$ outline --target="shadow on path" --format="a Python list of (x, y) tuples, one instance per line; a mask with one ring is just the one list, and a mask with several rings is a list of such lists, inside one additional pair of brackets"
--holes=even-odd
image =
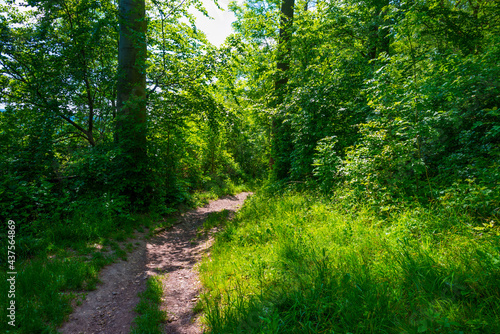
[(249, 193), (241, 193), (235, 196), (227, 196), (212, 202), (202, 208), (184, 214), (179, 223), (169, 230), (163, 232), (146, 245), (148, 262), (147, 267), (147, 275), (166, 274), (163, 284), (164, 292), (164, 301), (162, 308), (167, 310), (170, 319), (165, 328), (165, 333), (175, 333), (190, 334), (202, 332), (201, 326), (193, 310), (197, 302), (201, 287), (195, 265), (209, 248), (213, 240), (210, 235), (197, 235), (198, 230), (210, 213), (224, 210), (235, 211), (243, 204)]
[(165, 333), (201, 333), (202, 329), (193, 312), (201, 286), (194, 266), (200, 259), (205, 250), (209, 248), (212, 240), (210, 236), (202, 236), (197, 239), (197, 231), (211, 212), (216, 212), (224, 210), (236, 211), (243, 203), (249, 193), (242, 193), (235, 196), (227, 196), (212, 202), (206, 206), (186, 213), (181, 217), (179, 223), (169, 230), (163, 231), (151, 240), (144, 240), (145, 233), (136, 234), (137, 239), (126, 241), (136, 244), (136, 249), (128, 255), (128, 260), (115, 263), (106, 267), (100, 272), (99, 277), (101, 282), (94, 291), (90, 291), (81, 305), (75, 308), (69, 319), (59, 330), (65, 334), (126, 334), (130, 332), (132, 322), (136, 315), (134, 310), (139, 300), (138, 294), (145, 290), (146, 279), (151, 275), (166, 274), (163, 284), (165, 293), (162, 308), (167, 310), (170, 319), (165, 328)]

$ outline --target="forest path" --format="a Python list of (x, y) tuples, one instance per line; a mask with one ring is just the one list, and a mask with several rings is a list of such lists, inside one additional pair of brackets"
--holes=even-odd
[(244, 192), (234, 196), (227, 196), (211, 202), (204, 207), (185, 213), (173, 227), (161, 232), (148, 241), (143, 239), (144, 234), (140, 234), (138, 240), (132, 240), (138, 247), (128, 255), (128, 261), (121, 261), (105, 267), (99, 275), (101, 281), (96, 290), (89, 292), (82, 304), (75, 308), (68, 321), (59, 330), (65, 334), (128, 334), (135, 315), (134, 309), (139, 300), (138, 293), (144, 291), (146, 279), (150, 276), (160, 274), (165, 275), (163, 282), (164, 293), (162, 308), (167, 310), (168, 319), (163, 332), (188, 334), (201, 333), (202, 329), (197, 315), (193, 312), (201, 287), (195, 266), (212, 243), (213, 239), (210, 234), (199, 236), (197, 232), (210, 213), (225, 210), (234, 212), (239, 209), (250, 193)]

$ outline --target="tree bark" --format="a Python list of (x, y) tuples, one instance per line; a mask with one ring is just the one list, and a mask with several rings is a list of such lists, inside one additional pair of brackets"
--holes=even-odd
[(278, 46), (277, 69), (277, 76), (275, 82), (275, 90), (277, 91), (285, 85), (288, 81), (288, 76), (286, 72), (288, 71), (290, 66), (291, 44), (291, 36), (292, 32), (291, 30), (293, 21), (294, 9), (294, 4), (295, 0), (283, 0), (281, 5), (280, 18), (280, 26)]
[(388, 26), (390, 23), (388, 19), (387, 14), (389, 2), (388, 0), (382, 0), (376, 2), (375, 9), (375, 13), (369, 28), (368, 53), (368, 59), (376, 59), (383, 52), (389, 53), (390, 39)]
[(122, 133), (122, 130), (128, 130), (128, 123), (135, 125), (144, 125), (146, 121), (146, 38), (145, 0), (120, 0), (119, 6), (120, 24), (120, 34), (118, 58), (117, 112), (118, 122), (118, 131), (119, 135), (132, 135), (133, 139), (141, 142), (145, 141), (145, 129), (139, 128), (131, 133)]
[[(280, 14), (280, 23), (277, 60), (277, 69), (275, 81), (275, 94), (276, 96), (275, 105), (281, 104), (286, 93), (285, 91), (288, 80), (288, 73), (290, 66), (291, 50), (292, 52), (291, 42), (294, 7), (295, 0), (282, 0)], [(284, 139), (281, 132), (281, 123), (274, 114), (271, 118), (271, 153), (269, 161), (270, 168), (278, 179), (284, 178), (289, 169), (280, 163), (280, 157), (286, 150), (283, 146)]]
[(121, 160), (125, 165), (127, 184), (124, 192), (131, 198), (132, 202), (138, 201), (144, 194), (144, 186), (147, 166), (146, 133), (146, 62), (147, 54), (146, 29), (145, 0), (120, 0), (119, 5), (120, 39), (119, 38), (118, 61), (117, 104), (117, 120), (116, 139), (123, 155)]

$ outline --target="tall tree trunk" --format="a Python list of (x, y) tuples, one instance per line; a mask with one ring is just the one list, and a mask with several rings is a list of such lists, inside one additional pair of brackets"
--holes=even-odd
[(375, 13), (371, 23), (369, 27), (369, 34), (368, 59), (376, 59), (383, 52), (389, 53), (390, 39), (389, 33), (389, 29), (388, 25), (390, 24), (388, 17), (388, 10), (389, 0), (381, 0), (376, 2), (375, 9)]
[(277, 76), (275, 82), (275, 89), (278, 93), (279, 97), (283, 95), (279, 91), (288, 81), (288, 71), (290, 66), (291, 46), (291, 30), (293, 21), (294, 9), (294, 4), (295, 0), (283, 0), (281, 5), (280, 20), (280, 26), (278, 46), (277, 69)]
[[(286, 93), (286, 86), (288, 82), (288, 71), (290, 67), (291, 49), (291, 39), (295, 0), (282, 0), (280, 15), (280, 24), (277, 59), (277, 71), (275, 81), (275, 94), (276, 96), (275, 105), (281, 104)], [(271, 154), (269, 164), (275, 175), (278, 179), (284, 178), (288, 172), (287, 164), (282, 164), (282, 157), (285, 151), (287, 151), (286, 147), (291, 143), (283, 137), (286, 131), (282, 131), (281, 123), (274, 114), (271, 120)]]
[(146, 32), (145, 0), (119, 0), (120, 36), (118, 58), (117, 110), (117, 128), (116, 139), (122, 153), (122, 166), (126, 180), (123, 190), (130, 198), (133, 203), (141, 203), (145, 197), (147, 173), (146, 126), (146, 61), (147, 55)]

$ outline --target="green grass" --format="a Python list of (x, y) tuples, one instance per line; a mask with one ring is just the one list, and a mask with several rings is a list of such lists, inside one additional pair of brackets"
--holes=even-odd
[(162, 325), (166, 320), (166, 312), (160, 309), (161, 301), (163, 295), (162, 276), (150, 276), (147, 282), (146, 290), (140, 294), (140, 301), (135, 309), (138, 315), (134, 320), (131, 330), (131, 334), (162, 334)]
[[(92, 260), (88, 261), (81, 258), (71, 258), (35, 259), (18, 267), (16, 278), (16, 328), (19, 333), (56, 333), (55, 325), (61, 324), (71, 311), (71, 302), (76, 299), (77, 301), (84, 297), (84, 291), (95, 289), (98, 278), (99, 269), (111, 260), (101, 256), (94, 256)], [(6, 275), (3, 271), (0, 275), (0, 287), (3, 292), (7, 291)], [(2, 317), (6, 319), (5, 311), (8, 300), (3, 295), (1, 301)], [(3, 330), (11, 330), (14, 329), (2, 321)]]
[(190, 203), (192, 207), (198, 207), (206, 205), (210, 201), (215, 200), (221, 197), (229, 195), (235, 195), (242, 192), (247, 191), (253, 187), (252, 185), (242, 184), (234, 184), (231, 180), (226, 180), (226, 181), (219, 183), (214, 182), (208, 185), (206, 189), (202, 191), (197, 191), (193, 193), (191, 198)]
[[(82, 201), (82, 206), (76, 209), (71, 220), (57, 220), (50, 222), (38, 222), (38, 234), (28, 234), (29, 231), (18, 229), (16, 235), (16, 291), (15, 295), (16, 307), (16, 328), (12, 328), (6, 321), (0, 321), (0, 332), (28, 334), (39, 333), (57, 333), (57, 328), (65, 321), (72, 310), (72, 305), (81, 303), (87, 291), (95, 289), (98, 282), (98, 274), (100, 269), (120, 258), (126, 260), (127, 253), (133, 250), (132, 244), (121, 246), (116, 241), (124, 241), (131, 236), (136, 227), (152, 225), (153, 218), (145, 215), (112, 212), (115, 208), (107, 208), (105, 203), (94, 200)], [(0, 260), (1, 267), (0, 272), (0, 317), (7, 319), (6, 308), (11, 299), (7, 295), (7, 276), (6, 256)], [(0, 243), (1, 249), (8, 249), (3, 238)]]
[(351, 207), (304, 193), (272, 197), (261, 195), (253, 196), (231, 222), (218, 234), (209, 259), (205, 259), (201, 265), (202, 281), (207, 290), (203, 298), (206, 322), (210, 332), (219, 333), (500, 333), (500, 233), (494, 222), (483, 225), (462, 214), (441, 208), (427, 209), (417, 206), (382, 215), (361, 207)]
[[(25, 334), (42, 333), (57, 333), (57, 329), (71, 313), (73, 304), (80, 304), (87, 291), (95, 289), (98, 282), (98, 272), (102, 267), (119, 259), (127, 260), (127, 252), (132, 252), (135, 246), (125, 241), (137, 230), (143, 233), (145, 227), (150, 229), (149, 237), (158, 228), (171, 226), (175, 220), (171, 217), (162, 218), (157, 214), (131, 214), (117, 198), (105, 197), (82, 198), (61, 209), (67, 213), (63, 216), (56, 214), (41, 218), (29, 225), (18, 223), (16, 235), (16, 328), (9, 326), (7, 322), (7, 310), (10, 300), (7, 295), (8, 288), (6, 262), (7, 238), (0, 238), (0, 249), (6, 250), (0, 261), (0, 317), (5, 320), (0, 321), (0, 332)], [(238, 187), (232, 185), (213, 192), (223, 194), (239, 191)], [(172, 213), (177, 210), (169, 209), (164, 212)], [(125, 245), (120, 246), (119, 241)]]
[(207, 235), (209, 231), (215, 227), (220, 226), (218, 227), (224, 226), (227, 221), (229, 220), (231, 213), (231, 211), (225, 209), (217, 212), (213, 212), (209, 213), (204, 221), (202, 226), (198, 228), (198, 235)]

